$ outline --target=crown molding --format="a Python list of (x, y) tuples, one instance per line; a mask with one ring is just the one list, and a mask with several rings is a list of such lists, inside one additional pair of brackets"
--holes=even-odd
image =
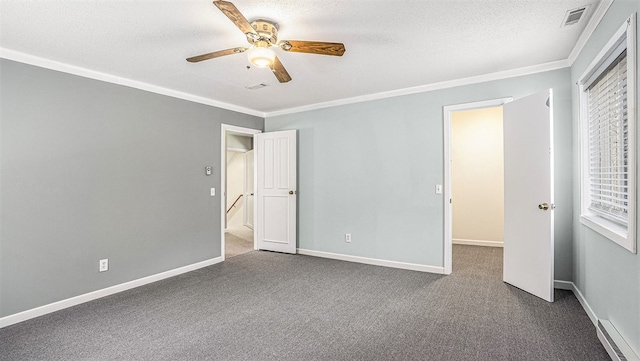
[(5, 59), (53, 70), (88, 78), (142, 90), (171, 97), (220, 108), (263, 118), (265, 117), (265, 113), (263, 112), (227, 103), (159, 86), (113, 75), (84, 68), (63, 63), (0, 47), (0, 57)]
[(570, 67), (568, 60), (561, 60), (552, 62), (514, 69), (475, 76), (407, 88), (390, 91), (376, 93), (354, 97), (291, 108), (268, 112), (265, 113), (265, 118), (314, 110), (357, 103), (401, 96), (438, 90), (504, 79), (550, 71)]
[(265, 112), (235, 105), (134, 80), (66, 64), (0, 47), (0, 58), (11, 60), (102, 81), (130, 87), (185, 100), (213, 106), (254, 116), (265, 118), (351, 104), (426, 92), (522, 76), (571, 67), (611, 5), (615, 0), (603, 0), (591, 16), (590, 20), (567, 59), (525, 67), (447, 81), (353, 97), (272, 111)]

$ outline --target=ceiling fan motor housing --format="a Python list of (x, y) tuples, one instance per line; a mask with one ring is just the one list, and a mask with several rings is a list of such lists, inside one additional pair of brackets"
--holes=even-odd
[(257, 41), (265, 41), (274, 46), (277, 42), (278, 28), (278, 24), (265, 20), (256, 20), (252, 22), (251, 21), (251, 25), (256, 32), (257, 32), (258, 36), (254, 36), (256, 34), (246, 33), (248, 42), (252, 44)]

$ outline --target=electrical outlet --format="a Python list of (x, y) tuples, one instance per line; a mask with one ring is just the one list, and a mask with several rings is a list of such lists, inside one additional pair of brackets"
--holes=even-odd
[(350, 243), (351, 241), (351, 235), (350, 233), (346, 233), (345, 236), (345, 242)]
[(108, 265), (108, 259), (103, 259), (99, 261), (99, 272), (109, 271), (108, 270), (109, 266)]

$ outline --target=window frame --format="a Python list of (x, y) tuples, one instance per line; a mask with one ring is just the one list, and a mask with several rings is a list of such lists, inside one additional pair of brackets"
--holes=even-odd
[[(580, 125), (580, 222), (584, 225), (613, 241), (633, 253), (637, 253), (636, 240), (636, 212), (637, 208), (636, 189), (637, 168), (636, 163), (637, 155), (636, 140), (637, 136), (636, 129), (636, 19), (635, 12), (620, 27), (578, 80), (580, 109), (579, 121)], [(628, 187), (628, 222), (626, 226), (608, 219), (588, 209), (590, 204), (589, 145), (589, 121), (588, 96), (587, 91), (591, 84), (607, 70), (612, 54), (626, 42), (627, 62), (627, 111), (628, 151), (627, 155)]]

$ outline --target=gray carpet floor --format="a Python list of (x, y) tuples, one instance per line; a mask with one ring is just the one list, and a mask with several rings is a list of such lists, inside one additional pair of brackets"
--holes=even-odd
[(236, 226), (234, 227), (228, 227), (225, 233), (225, 258), (227, 259), (248, 252), (253, 251), (253, 230), (245, 226)]
[(421, 360), (609, 360), (607, 354), (597, 339), (593, 325), (571, 292), (556, 290), (556, 302), (548, 303), (501, 281), (502, 249), (497, 248), (454, 245), (454, 274), (446, 276), (358, 264), (298, 255), (289, 255), (266, 252), (251, 252), (231, 258), (225, 262), (0, 329), (0, 359), (6, 360)]

